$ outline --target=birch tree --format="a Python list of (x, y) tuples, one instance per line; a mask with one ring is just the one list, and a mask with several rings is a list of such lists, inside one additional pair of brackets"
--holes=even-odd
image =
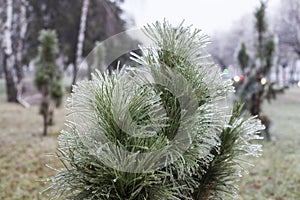
[[(70, 65), (72, 65), (72, 70), (76, 62), (78, 42), (83, 3), (83, 0), (76, 1), (62, 0), (53, 2), (48, 0), (27, 0), (29, 5), (30, 12), (27, 13), (28, 19), (28, 29), (26, 35), (26, 44), (24, 44), (24, 63), (36, 57), (37, 51), (36, 47), (38, 44), (38, 34), (41, 29), (51, 29), (56, 30), (59, 42), (60, 55), (64, 57), (63, 61), (65, 70)], [(119, 33), (125, 30), (126, 23), (122, 16), (124, 12), (120, 5), (121, 1), (99, 0), (89, 1), (88, 10), (86, 16), (84, 39), (82, 46), (81, 57), (85, 57), (95, 46), (95, 41), (102, 41), (111, 36)], [(66, 19), (68, 19), (68, 23), (64, 23)]]
[(17, 21), (18, 35), (16, 49), (16, 61), (17, 79), (19, 85), (21, 83), (23, 78), (24, 78), (24, 74), (22, 62), (23, 54), (23, 45), (27, 28), (26, 10), (27, 2), (26, 0), (19, 0), (18, 4), (19, 8), (19, 15)]
[[(282, 0), (280, 3), (280, 9), (276, 12), (281, 14), (279, 16), (278, 14), (274, 20), (275, 22), (275, 30), (278, 36), (279, 43), (278, 64), (282, 69), (282, 85), (287, 84), (286, 70), (290, 68), (290, 78), (289, 83), (295, 83), (294, 77), (296, 70), (294, 69), (295, 63), (300, 57), (300, 2), (297, 0)], [(279, 67), (278, 70), (279, 72)]]
[[(4, 6), (2, 17), (1, 24), (3, 24), (2, 31), (4, 33), (1, 39), (2, 43), (3, 55), (3, 70), (5, 74), (6, 84), (6, 88), (7, 98), (8, 102), (18, 102), (26, 108), (30, 105), (22, 99), (21, 96), (23, 88), (23, 79), (24, 75), (23, 70), (23, 65), (22, 61), (23, 57), (23, 45), (27, 28), (27, 20), (26, 16), (27, 4), (27, 0), (15, 0), (17, 1), (10, 0), (6, 0), (1, 2)], [(15, 74), (17, 79), (15, 81)], [(16, 73), (13, 73), (15, 69)]]
[(17, 101), (25, 107), (29, 107), (29, 105), (22, 97), (23, 90), (24, 86), (23, 80), (24, 76), (23, 61), (22, 63), (23, 57), (23, 49), (26, 31), (27, 31), (27, 24), (26, 11), (27, 1), (25, 0), (19, 0), (17, 5), (18, 7), (19, 14), (17, 20), (17, 29), (16, 36), (17, 34), (16, 41), (16, 50), (15, 48), (16, 56), (16, 61), (15, 66), (17, 78)]
[(13, 0), (5, 0), (4, 4), (5, 6), (5, 11), (6, 19), (4, 23), (3, 32), (2, 44), (3, 54), (3, 68), (5, 76), (6, 83), (6, 87), (7, 101), (10, 102), (17, 102), (17, 90), (16, 85), (14, 79), (13, 70), (14, 60), (12, 46), (12, 32), (13, 4)]
[(288, 47), (286, 50), (290, 49), (300, 57), (300, 1), (296, 0), (282, 0), (279, 12), (281, 13), (279, 18), (277, 21), (277, 30), (279, 38), (279, 42)]
[(89, 0), (83, 0), (83, 4), (81, 12), (80, 25), (80, 26), (78, 34), (77, 50), (76, 55), (76, 63), (74, 64), (74, 68), (72, 85), (74, 85), (76, 82), (76, 78), (79, 66), (82, 61), (83, 43), (84, 45), (86, 27), (87, 21), (87, 17), (89, 4)]

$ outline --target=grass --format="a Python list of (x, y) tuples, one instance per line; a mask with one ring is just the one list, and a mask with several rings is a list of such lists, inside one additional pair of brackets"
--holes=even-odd
[(17, 104), (2, 103), (0, 106), (0, 163), (0, 199), (28, 200), (37, 199), (42, 199), (39, 194), (39, 191), (45, 186), (43, 182), (39, 182), (38, 180), (49, 176), (55, 172), (44, 165), (53, 162), (49, 158), (45, 157), (46, 154), (55, 152), (55, 149), (57, 145), (56, 139), (59, 131), (63, 126), (65, 113), (64, 109), (56, 110), (54, 114), (56, 118), (56, 124), (49, 129), (49, 136), (45, 137), (42, 136), (42, 117), (38, 113), (38, 108), (37, 106), (26, 109)]
[(0, 94), (4, 94), (5, 92), (5, 79), (1, 78), (0, 79)]
[[(59, 130), (63, 128), (65, 110), (61, 108), (55, 111), (56, 123), (49, 131), (51, 133), (46, 137), (42, 137), (42, 118), (38, 113), (38, 107), (34, 106), (26, 109), (17, 104), (12, 104), (4, 103), (4, 95), (0, 95), (0, 183), (0, 199), (11, 200), (17, 200), (48, 199), (44, 195), (39, 195), (39, 191), (45, 186), (43, 182), (38, 182), (39, 179), (48, 177), (56, 173), (45, 166), (46, 163), (56, 165), (53, 160), (44, 156), (48, 153), (54, 153), (57, 145), (57, 137)], [(264, 106), (264, 112), (268, 115), (272, 117), (274, 125), (272, 131), (272, 135), (277, 139), (271, 142), (263, 142), (263, 156), (257, 159), (250, 160), (257, 165), (249, 169), (249, 174), (244, 176), (240, 184), (240, 195), (239, 199), (252, 200), (263, 200), (267, 199), (278, 200), (285, 200), (300, 199), (300, 137), (300, 89), (293, 88), (284, 95), (280, 96), (278, 100)]]
[(300, 199), (300, 137), (300, 88), (292, 88), (285, 94), (279, 97), (278, 101), (274, 101), (270, 104), (264, 104), (264, 112), (273, 119), (273, 123), (272, 134), (275, 138), (275, 140), (271, 142), (263, 142), (263, 156), (257, 159), (252, 160), (256, 167), (251, 168), (249, 174), (242, 179), (240, 193), (241, 199), (254, 200), (263, 200), (267, 199), (286, 200)]

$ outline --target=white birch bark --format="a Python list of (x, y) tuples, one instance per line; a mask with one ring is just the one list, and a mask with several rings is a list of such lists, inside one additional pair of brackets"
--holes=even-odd
[[(11, 37), (12, 25), (13, 5), (13, 0), (6, 0), (6, 19), (4, 27), (4, 33), (3, 44), (4, 52), (6, 55), (8, 60), (10, 60), (9, 57), (11, 57), (12, 53), (12, 42)], [(10, 62), (8, 66), (6, 66), (10, 69), (13, 63)]]
[(8, 102), (15, 102), (17, 101), (16, 96), (17, 92), (16, 89), (15, 80), (14, 82), (13, 68), (14, 60), (12, 52), (12, 37), (11, 39), (12, 33), (12, 28), (13, 8), (13, 0), (6, 0), (5, 2), (6, 8), (5, 6), (6, 20), (4, 26), (3, 32), (2, 45), (4, 57), (3, 64), (4, 74), (5, 72), (6, 88), (7, 98)]
[(22, 97), (23, 90), (24, 86), (23, 79), (23, 68), (22, 64), (23, 50), (23, 44), (25, 37), (25, 36), (27, 29), (26, 9), (27, 0), (20, 0), (19, 5), (20, 6), (19, 8), (20, 10), (18, 23), (19, 31), (19, 37), (17, 42), (18, 42), (16, 51), (16, 61), (18, 66), (17, 67), (18, 80), (17, 87), (17, 98), (18, 102), (26, 108), (30, 107), (30, 104), (25, 101)]
[(89, 0), (83, 0), (83, 4), (81, 13), (80, 26), (78, 37), (77, 49), (76, 58), (76, 65), (77, 69), (78, 67), (82, 61), (83, 43), (84, 45), (85, 35), (86, 26), (87, 16), (88, 12)]
[(19, 37), (18, 46), (17, 50), (17, 54), (16, 59), (17, 59), (19, 63), (21, 63), (23, 52), (23, 42), (25, 38), (25, 36), (27, 29), (26, 9), (27, 0), (20, 0), (20, 5), (19, 22), (19, 32), (20, 30)]
[(83, 4), (81, 12), (80, 23), (80, 25), (78, 35), (77, 45), (76, 58), (75, 62), (73, 66), (73, 78), (71, 88), (71, 92), (73, 87), (73, 86), (76, 82), (76, 78), (78, 71), (79, 66), (82, 61), (83, 43), (84, 45), (85, 35), (86, 26), (87, 16), (88, 12), (89, 0), (83, 0)]

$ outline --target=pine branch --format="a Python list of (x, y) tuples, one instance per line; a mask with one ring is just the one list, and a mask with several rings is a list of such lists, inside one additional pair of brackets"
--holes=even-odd
[(157, 23), (144, 28), (146, 35), (154, 41), (154, 45), (150, 48), (143, 47), (144, 56), (136, 56), (132, 59), (142, 66), (132, 68), (124, 68), (111, 74), (97, 72), (90, 81), (83, 81), (74, 87), (74, 92), (68, 102), (69, 113), (68, 129), (61, 132), (59, 139), (59, 158), (66, 166), (51, 178), (52, 184), (49, 189), (51, 196), (63, 195), (63, 197), (74, 199), (108, 199), (112, 200), (135, 199), (183, 199), (187, 200), (198, 199), (221, 198), (227, 193), (234, 195), (236, 191), (234, 184), (241, 170), (240, 157), (246, 155), (257, 155), (260, 147), (249, 142), (259, 138), (256, 133), (263, 128), (255, 118), (244, 120), (240, 118), (240, 113), (241, 106), (235, 105), (229, 120), (226, 114), (228, 107), (220, 107), (220, 102), (226, 99), (228, 92), (233, 91), (232, 82), (223, 80), (217, 67), (207, 59), (207, 55), (203, 52), (203, 48), (207, 42), (207, 37), (200, 34), (200, 30), (194, 30), (181, 24), (175, 28), (165, 21), (161, 24)]
[[(234, 185), (237, 180), (241, 175), (242, 167), (238, 162), (241, 158), (246, 156), (251, 155), (257, 156), (261, 150), (259, 146), (250, 144), (251, 140), (261, 139), (257, 136), (254, 135), (264, 127), (260, 123), (252, 118), (247, 120), (243, 120), (239, 119), (242, 108), (242, 104), (235, 103), (230, 119), (226, 128), (223, 129), (220, 135), (220, 145), (211, 150), (214, 157), (211, 163), (207, 167), (206, 172), (203, 176), (200, 182), (197, 190), (194, 194), (194, 199), (207, 199), (212, 196), (223, 196), (222, 193), (226, 193), (234, 197), (237, 191), (237, 187)], [(256, 127), (252, 127), (252, 131), (248, 126), (253, 123), (254, 123)], [(243, 146), (248, 148), (243, 149)]]

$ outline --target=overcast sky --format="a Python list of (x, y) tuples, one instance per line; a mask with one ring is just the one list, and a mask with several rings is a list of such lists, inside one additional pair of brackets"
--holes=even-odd
[[(128, 14), (130, 16), (134, 19), (137, 27), (141, 27), (147, 23), (155, 22), (157, 20), (161, 21), (165, 18), (173, 24), (179, 24), (184, 18), (186, 26), (192, 24), (196, 27), (203, 30), (207, 33), (210, 34), (218, 30), (228, 30), (235, 22), (248, 13), (253, 13), (255, 9), (259, 4), (260, 0), (126, 0), (123, 7)], [(271, 12), (275, 8), (279, 1), (280, 0), (269, 0), (269, 11)]]

